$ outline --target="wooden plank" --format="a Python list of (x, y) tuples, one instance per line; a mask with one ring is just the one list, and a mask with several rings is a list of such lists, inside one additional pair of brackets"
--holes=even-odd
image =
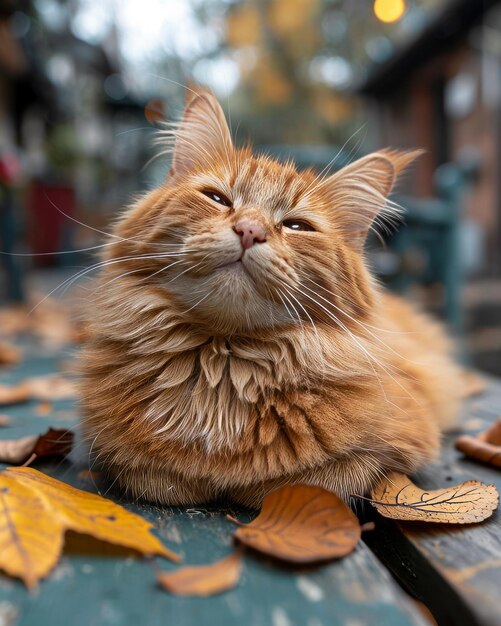
[[(376, 531), (366, 538), (366, 542), (409, 591), (414, 594), (430, 608), (439, 624), (458, 626), (501, 626), (501, 515), (499, 510), (488, 520), (480, 525), (466, 526), (454, 526), (408, 523), (397, 524), (382, 518), (367, 509), (367, 516), (376, 519)], [(475, 433), (484, 430), (501, 415), (501, 383), (490, 379), (487, 391), (466, 403), (458, 430), (446, 436), (440, 460), (415, 477), (415, 482), (424, 488), (432, 489), (460, 483), (472, 479), (495, 485), (501, 493), (501, 472), (468, 459), (454, 449), (454, 441), (459, 432)]]
[[(363, 626), (373, 624), (422, 626), (426, 623), (411, 601), (363, 542), (348, 558), (325, 566), (292, 571), (252, 555), (246, 556), (242, 581), (235, 590), (213, 598), (201, 599), (174, 597), (156, 587), (152, 566), (144, 560), (137, 560), (114, 548), (88, 540), (84, 542), (71, 537), (64, 556), (48, 580), (42, 582), (38, 594), (30, 595), (19, 582), (0, 575), (0, 626), (102, 626), (150, 626), (161, 624), (180, 626), (208, 624), (251, 626)], [(225, 519), (226, 509), (177, 509), (129, 504), (127, 506), (154, 522), (165, 543), (182, 554), (186, 564), (209, 563), (228, 554), (231, 550), (233, 525)], [(78, 417), (73, 402), (55, 402), (51, 413), (43, 417), (36, 414), (37, 403), (14, 406), (1, 411), (12, 416), (12, 427), (1, 429), (0, 438), (14, 438), (43, 431), (50, 425), (60, 427), (73, 425)], [(1, 383), (13, 382), (25, 377), (54, 371), (60, 354), (48, 359), (28, 356), (24, 362), (0, 378)], [(38, 465), (38, 469), (81, 488), (96, 491), (91, 481), (79, 477), (77, 470), (67, 463)], [(244, 520), (249, 518), (248, 511), (230, 510), (232, 515)], [(161, 569), (172, 569), (175, 565), (159, 559)]]

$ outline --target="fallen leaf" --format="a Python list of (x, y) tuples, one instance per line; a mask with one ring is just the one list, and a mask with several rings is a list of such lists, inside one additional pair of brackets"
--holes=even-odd
[(29, 386), (23, 382), (16, 385), (0, 385), (0, 405), (16, 404), (29, 401), (31, 397), (31, 390)]
[(112, 501), (90, 493), (79, 490), (28, 467), (6, 469), (0, 473), (0, 568), (10, 575), (22, 579), (28, 588), (32, 588), (53, 569), (61, 553), (64, 533), (69, 530), (90, 535), (97, 539), (132, 549), (146, 555), (159, 555), (179, 562), (179, 556), (163, 546), (159, 540), (149, 532), (153, 526), (141, 517), (126, 510)]
[(73, 446), (74, 434), (71, 430), (57, 429), (49, 428), (47, 432), (39, 437), (34, 449), (33, 453), (38, 457), (44, 458), (58, 456), (67, 456), (71, 451)]
[(82, 480), (86, 480), (93, 481), (100, 479), (101, 473), (97, 471), (91, 470), (82, 470), (78, 472), (78, 478)]
[(0, 343), (0, 364), (9, 365), (19, 363), (21, 356), (19, 349), (15, 347), (8, 344)]
[(235, 587), (240, 579), (242, 567), (241, 551), (236, 551), (229, 556), (210, 565), (192, 566), (183, 567), (171, 572), (158, 572), (156, 578), (161, 587), (170, 592), (177, 595), (206, 597), (227, 591)]
[(474, 459), (495, 467), (501, 467), (501, 446), (496, 446), (488, 443), (476, 437), (465, 435), (458, 438), (455, 443), (456, 448), (468, 456)]
[(501, 446), (501, 416), (487, 431), (479, 436), (484, 440), (492, 444)]
[(15, 305), (8, 307), (3, 307), (0, 311), (0, 328), (3, 334), (4, 333), (11, 336), (18, 333), (26, 331), (28, 329), (30, 321), (27, 315), (27, 310), (24, 306)]
[(476, 373), (472, 371), (468, 370), (463, 370), (461, 377), (462, 378), (461, 385), (461, 397), (464, 399), (482, 394), (486, 390), (487, 386), (485, 380)]
[(23, 333), (30, 333), (50, 347), (59, 347), (71, 343), (81, 341), (84, 334), (82, 324), (74, 320), (74, 316), (67, 306), (62, 307), (60, 301), (56, 302), (51, 298), (47, 298), (42, 294), (32, 293), (29, 298), (30, 302), (27, 306), (6, 307), (0, 310), (0, 332), (7, 336)]
[(470, 431), (477, 431), (485, 425), (485, 421), (483, 419), (479, 418), (471, 418), (461, 422), (461, 427), (463, 430)]
[(39, 497), (35, 491), (21, 482), (17, 482), (5, 472), (0, 472), (0, 539), (2, 546), (0, 553), (0, 569), (4, 570), (8, 575), (21, 578), (29, 589), (35, 587), (39, 579), (47, 575), (56, 563), (62, 549), (64, 533), (62, 525), (56, 517), (48, 514), (45, 501)]
[(28, 459), (33, 452), (35, 446), (39, 438), (37, 435), (31, 435), (15, 440), (0, 440), (0, 463), (21, 464)]
[(42, 435), (32, 435), (15, 440), (0, 440), (0, 462), (14, 464), (22, 464), (26, 462), (31, 462), (36, 458), (63, 457), (68, 455), (72, 448), (74, 435), (72, 431), (66, 430), (57, 430), (50, 428), (47, 432)]
[(36, 407), (36, 411), (37, 415), (44, 416), (48, 415), (52, 410), (53, 406), (52, 405), (49, 401), (45, 400), (44, 400)]
[(501, 467), (501, 417), (486, 431), (476, 436), (464, 435), (457, 438), (455, 443), (455, 447), (466, 455), (495, 467)]
[(11, 422), (11, 420), (9, 416), (7, 415), (0, 414), (0, 427), (5, 427), (10, 426)]
[(405, 475), (397, 473), (392, 473), (373, 490), (371, 504), (385, 517), (401, 520), (455, 524), (477, 523), (490, 517), (499, 504), (499, 494), (494, 485), (485, 485), (477, 481), (468, 481), (460, 485), (441, 489), (428, 491), (420, 489)]
[(54, 375), (35, 377), (27, 379), (26, 384), (30, 387), (32, 397), (41, 400), (61, 400), (75, 397), (77, 395), (75, 383), (62, 376)]
[(241, 524), (232, 518), (228, 518), (240, 526), (234, 536), (241, 542), (259, 551), (283, 560), (298, 563), (307, 563), (338, 558), (346, 555), (354, 549), (361, 535), (360, 523), (349, 507), (336, 495), (319, 487), (300, 485), (283, 487), (267, 495), (264, 500), (260, 514), (250, 524)]
[(33, 399), (45, 401), (67, 399), (75, 397), (77, 393), (76, 387), (72, 381), (60, 375), (54, 374), (54, 375), (35, 377), (24, 380), (14, 385), (0, 385), (0, 405), (23, 403)]

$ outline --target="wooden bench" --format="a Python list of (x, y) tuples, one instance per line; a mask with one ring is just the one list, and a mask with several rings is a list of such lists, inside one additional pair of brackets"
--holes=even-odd
[[(126, 626), (182, 625), (299, 626), (425, 625), (431, 622), (414, 597), (430, 609), (440, 625), (488, 626), (501, 625), (501, 518), (499, 511), (485, 523), (471, 527), (450, 527), (416, 524), (400, 524), (381, 518), (371, 506), (356, 505), (362, 520), (374, 519), (375, 531), (366, 533), (353, 554), (342, 560), (320, 567), (291, 570), (254, 555), (246, 555), (242, 580), (235, 590), (207, 599), (182, 598), (169, 595), (156, 586), (153, 569), (147, 561), (124, 556), (121, 550), (94, 541), (71, 537), (60, 563), (35, 595), (29, 594), (19, 582), (0, 575), (0, 625), (5, 626)], [(161, 539), (183, 556), (186, 564), (210, 563), (230, 552), (234, 527), (224, 516), (228, 513), (243, 520), (249, 520), (253, 513), (234, 509), (198, 508), (181, 509), (125, 504), (155, 523)], [(463, 458), (453, 447), (454, 434), (445, 438), (442, 458), (415, 479), (423, 487), (446, 486), (472, 478), (494, 484), (501, 490), (501, 473)], [(0, 438), (12, 438), (42, 432), (50, 426), (64, 428), (72, 425), (78, 420), (74, 402), (58, 401), (48, 416), (37, 415), (37, 403), (14, 406), (2, 411), (11, 417), (12, 426), (1, 430)], [(501, 413), (501, 383), (491, 380), (486, 392), (466, 403), (462, 421), (468, 432), (482, 430)], [(30, 376), (57, 371), (62, 354), (49, 355), (28, 344), (26, 358), (19, 366), (0, 373), (0, 382), (9, 383)], [(40, 470), (83, 489), (95, 491), (92, 481), (80, 476), (70, 464), (47, 463), (36, 467)], [(162, 561), (159, 566), (167, 570), (176, 566)]]

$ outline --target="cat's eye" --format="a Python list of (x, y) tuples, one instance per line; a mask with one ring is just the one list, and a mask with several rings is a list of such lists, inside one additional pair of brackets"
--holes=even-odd
[(211, 190), (203, 190), (202, 193), (209, 198), (215, 202), (222, 205), (227, 207), (231, 207), (232, 205), (231, 201), (223, 194), (219, 192)]
[(293, 219), (295, 220), (286, 220), (282, 222), (282, 226), (293, 231), (315, 231), (315, 229), (312, 225), (307, 222), (303, 220)]

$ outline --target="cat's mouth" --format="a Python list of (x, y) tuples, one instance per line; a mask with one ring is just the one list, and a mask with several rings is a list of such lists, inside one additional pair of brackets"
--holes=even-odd
[(219, 266), (216, 270), (222, 270), (238, 272), (242, 272), (250, 276), (248, 271), (243, 262), (243, 254), (240, 258), (235, 261), (232, 261)]

